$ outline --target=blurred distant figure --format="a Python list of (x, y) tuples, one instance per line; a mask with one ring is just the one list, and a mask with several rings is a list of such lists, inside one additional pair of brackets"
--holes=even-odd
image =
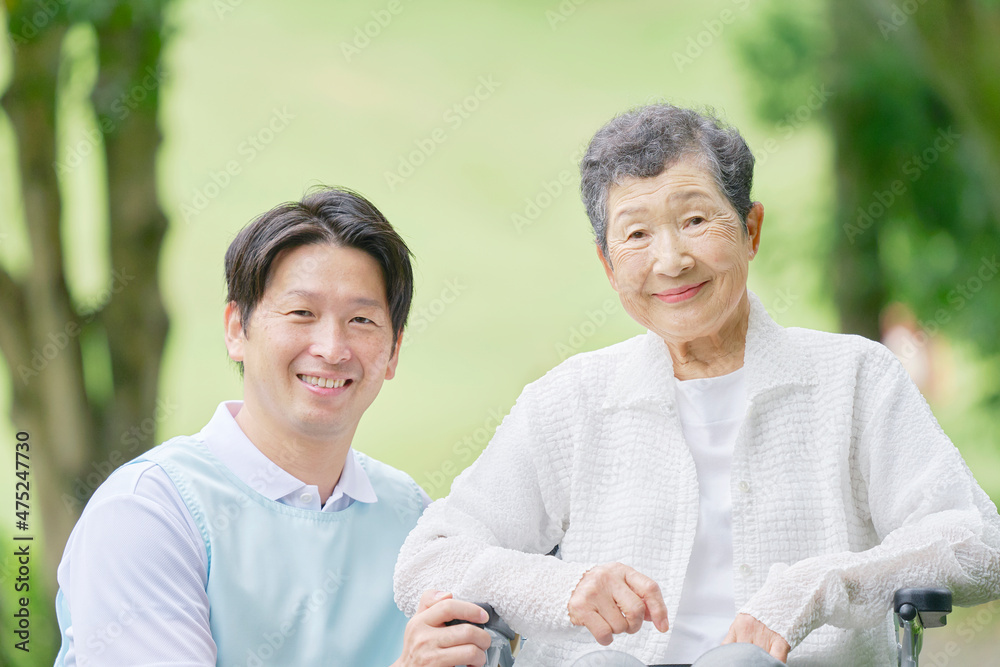
[(950, 394), (950, 348), (947, 341), (936, 328), (930, 332), (926, 331), (906, 304), (899, 302), (892, 302), (883, 310), (880, 323), (882, 343), (897, 357), (914, 382), (928, 400), (939, 400), (947, 398)]

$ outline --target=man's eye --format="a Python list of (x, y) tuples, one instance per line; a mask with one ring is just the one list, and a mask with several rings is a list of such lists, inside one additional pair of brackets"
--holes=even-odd
[(308, 317), (312, 316), (311, 311), (299, 309), (300, 310), (294, 310), (289, 313), (292, 315), (303, 317)]
[(366, 324), (373, 323), (373, 320), (370, 319), (365, 317), (360, 316), (356, 316), (351, 320), (362, 324)]

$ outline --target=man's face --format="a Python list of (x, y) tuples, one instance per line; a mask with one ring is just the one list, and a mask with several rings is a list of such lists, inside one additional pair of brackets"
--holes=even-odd
[(718, 334), (731, 319), (741, 301), (745, 299), (749, 263), (758, 248), (763, 214), (761, 204), (754, 204), (747, 218), (748, 234), (735, 210), (699, 161), (689, 157), (652, 178), (630, 178), (610, 189), (608, 198), (607, 257), (600, 255), (609, 279), (625, 309), (635, 320), (670, 342), (686, 342)]
[(279, 254), (272, 265), (270, 281), (245, 330), (240, 323), (239, 311), (231, 304), (226, 309), (226, 344), (231, 358), (244, 363), (244, 409), (253, 421), (254, 435), (286, 443), (300, 442), (323, 443), (340, 438), (351, 438), (365, 410), (372, 404), (384, 381), (393, 377), (398, 359), (399, 339), (393, 349), (393, 332), (381, 269), (373, 258), (360, 250), (329, 244), (300, 246)]

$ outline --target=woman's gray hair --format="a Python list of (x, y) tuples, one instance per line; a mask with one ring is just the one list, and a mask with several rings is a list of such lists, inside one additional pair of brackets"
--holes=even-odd
[(607, 256), (607, 210), (609, 190), (629, 177), (646, 178), (655, 177), (684, 157), (695, 156), (703, 160), (705, 165), (714, 176), (720, 191), (724, 193), (746, 227), (746, 220), (752, 204), (750, 197), (753, 176), (754, 156), (739, 131), (726, 125), (709, 108), (701, 112), (661, 103), (636, 108), (614, 118), (595, 134), (581, 162), (581, 196), (601, 251)]

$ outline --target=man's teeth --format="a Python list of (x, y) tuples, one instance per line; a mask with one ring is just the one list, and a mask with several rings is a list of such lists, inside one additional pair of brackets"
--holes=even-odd
[(314, 376), (300, 375), (300, 378), (307, 383), (315, 386), (327, 388), (339, 388), (344, 386), (347, 380), (343, 379), (322, 378)]

